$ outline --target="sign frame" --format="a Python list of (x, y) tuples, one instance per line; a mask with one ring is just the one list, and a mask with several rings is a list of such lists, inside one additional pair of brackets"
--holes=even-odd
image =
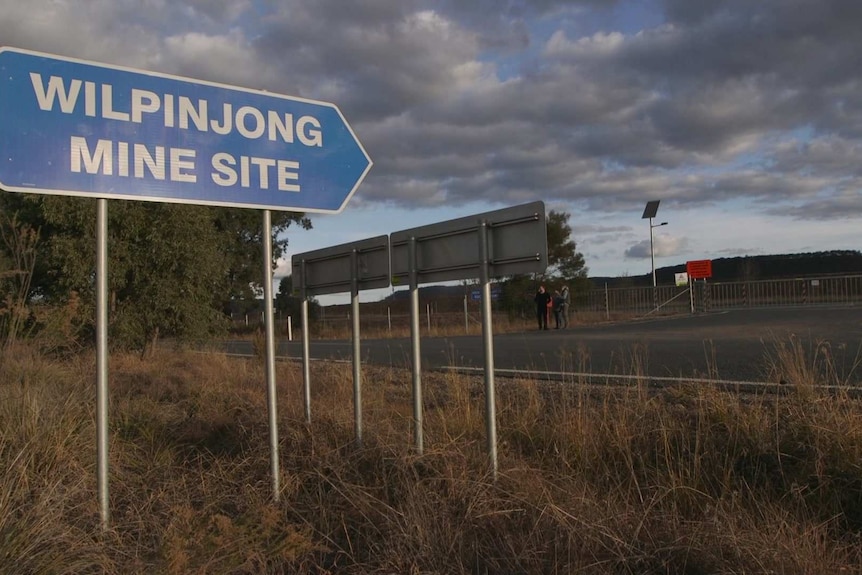
[(487, 227), (489, 259), (488, 264), (489, 277), (498, 277), (526, 273), (544, 273), (548, 264), (547, 229), (544, 201), (538, 201), (521, 205), (400, 231), (390, 234), (393, 284), (397, 285), (410, 277), (409, 246), (411, 238), (415, 239), (418, 283), (424, 283), (479, 278), (482, 264), (479, 251), (479, 229), (484, 221)]
[(3, 191), (305, 212), (341, 213), (374, 163), (335, 104), (235, 86), (9, 47), (0, 45), (0, 182)]
[[(306, 295), (312, 296), (348, 292), (352, 291), (355, 279), (359, 290), (386, 288), (390, 286), (390, 250), (389, 237), (385, 235), (374, 237), (293, 255), (291, 261), (294, 293), (305, 290)], [(352, 258), (355, 252), (357, 259), (357, 269), (358, 275), (354, 277)]]

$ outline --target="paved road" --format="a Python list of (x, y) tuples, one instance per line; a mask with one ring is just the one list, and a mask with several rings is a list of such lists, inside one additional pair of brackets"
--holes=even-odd
[[(494, 335), (495, 368), (559, 372), (627, 375), (646, 374), (655, 377), (696, 377), (734, 381), (775, 381), (769, 370), (770, 358), (778, 358), (777, 348), (797, 341), (806, 354), (805, 366), (829, 357), (841, 381), (829, 381), (824, 383), (862, 383), (862, 367), (855, 364), (862, 359), (862, 307), (804, 307), (743, 310), (600, 325), (579, 325), (566, 330), (533, 331)], [(422, 368), (451, 367), (483, 367), (482, 336), (452, 336), (421, 339)], [(410, 366), (410, 339), (368, 339), (362, 341), (362, 360), (367, 362)], [(310, 357), (350, 360), (351, 342), (342, 341), (311, 341)], [(279, 341), (278, 356), (301, 357), (301, 343)], [(229, 342), (228, 350), (240, 353), (251, 351), (249, 342)]]

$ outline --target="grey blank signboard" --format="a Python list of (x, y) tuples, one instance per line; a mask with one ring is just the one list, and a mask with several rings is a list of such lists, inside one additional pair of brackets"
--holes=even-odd
[[(298, 292), (302, 287), (304, 279), (307, 296), (347, 292), (352, 290), (353, 273), (352, 256), (355, 250), (358, 260), (358, 286), (359, 290), (389, 287), (390, 258), (388, 236), (384, 235), (355, 242), (330, 247), (294, 255), (291, 259), (294, 291)], [(303, 279), (302, 268), (303, 260), (305, 264), (305, 276)]]
[(489, 261), (489, 277), (499, 277), (524, 273), (541, 273), (546, 270), (548, 261), (546, 220), (544, 203), (540, 201), (397, 232), (390, 235), (393, 284), (406, 284), (409, 279), (409, 242), (411, 237), (416, 239), (418, 283), (478, 278), (480, 274), (479, 239), (479, 226), (484, 220), (488, 227)]

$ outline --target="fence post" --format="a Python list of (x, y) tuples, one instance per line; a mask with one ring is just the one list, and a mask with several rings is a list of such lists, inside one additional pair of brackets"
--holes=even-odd
[(464, 317), (465, 325), (465, 333), (469, 335), (469, 328), (468, 305), (468, 301), (467, 296), (465, 293), (463, 300)]
[(604, 286), (605, 288), (605, 303), (606, 315), (606, 319), (609, 320), (609, 302), (608, 285), (606, 282)]

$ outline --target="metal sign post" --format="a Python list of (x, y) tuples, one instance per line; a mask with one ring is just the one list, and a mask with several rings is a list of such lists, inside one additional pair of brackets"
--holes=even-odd
[(495, 393), (492, 318), (491, 297), (489, 274), (489, 256), (488, 225), (486, 221), (481, 220), (478, 228), (479, 244), (480, 280), (482, 295), (482, 335), (483, 339), (486, 403), (486, 420), (487, 446), (493, 477), (496, 481), (498, 468), (497, 455)]
[(422, 454), (424, 450), (423, 425), (423, 408), (421, 377), (421, 350), (419, 326), (419, 303), (416, 237), (409, 237), (408, 254), (410, 301), (410, 322), (412, 369), (413, 420), (414, 430), (414, 444), (418, 454)]
[(108, 284), (107, 277), (108, 273), (107, 242), (108, 229), (107, 218), (107, 200), (99, 198), (97, 202), (97, 232), (96, 267), (97, 299), (96, 303), (97, 393), (97, 486), (102, 528), (108, 529), (110, 521), (109, 494), (109, 480), (108, 391)]
[[(421, 411), (421, 384), (418, 299), (413, 297), (414, 287), (420, 283), (481, 278), (483, 339), (485, 349), (487, 446), (493, 472), (496, 476), (497, 460), (495, 400), (490, 278), (523, 273), (542, 273), (547, 267), (547, 232), (544, 202), (534, 202), (518, 206), (393, 233), (390, 237), (393, 283), (409, 277), (411, 288), (411, 326), (413, 366), (414, 409)], [(414, 414), (417, 425), (421, 423), (421, 413)]]
[(362, 400), (360, 328), (359, 307), (359, 262), (358, 253), (355, 248), (351, 254), (352, 282), (351, 296), (352, 322), (351, 332), (352, 336), (353, 387), (354, 391), (354, 408), (355, 436), (358, 447), (362, 445)]
[[(702, 279), (704, 288), (701, 292), (704, 298), (702, 302), (706, 302), (705, 296), (706, 294), (706, 283), (707, 279), (712, 277), (712, 260), (693, 260), (686, 262), (686, 272), (691, 284), (690, 288), (693, 289), (697, 284), (697, 279)], [(692, 295), (692, 313), (694, 313), (694, 295)]]
[[(389, 287), (390, 261), (389, 238), (384, 235), (355, 242), (293, 255), (291, 265), (295, 288), (299, 284), (303, 308), (303, 348), (304, 380), (307, 402), (310, 377), (308, 371), (308, 296), (351, 292), (352, 315), (355, 430), (357, 443), (362, 443), (360, 335), (358, 293), (362, 290)], [(310, 407), (307, 407), (307, 416), (310, 423)]]
[(469, 326), (468, 303), (468, 298), (465, 293), (463, 300), (464, 321), (465, 329), (465, 335), (469, 335)]
[(265, 363), (269, 433), (271, 456), (271, 467), (273, 496), (276, 503), (280, 497), (280, 480), (279, 441), (276, 394), (274, 312), (273, 305), (272, 239), (271, 212), (263, 209), (263, 256), (264, 264), (265, 338), (266, 356)]
[(301, 283), (300, 293), (301, 303), (302, 339), (302, 356), (303, 378), (303, 397), (305, 409), (306, 425), (311, 425), (310, 377), (309, 336), (309, 307), (308, 296), (305, 283), (305, 263), (303, 259), (301, 263), (301, 269), (299, 280)]
[(273, 485), (278, 499), (278, 464), (274, 374), (274, 334), (271, 277), (271, 222), (269, 210), (340, 213), (373, 164), (338, 108), (334, 104), (0, 46), (0, 189), (16, 192), (98, 197), (97, 234), (96, 346), (97, 350), (97, 479), (103, 528), (108, 528), (107, 204), (106, 198), (264, 209), (266, 270), (267, 382), (273, 462)]

